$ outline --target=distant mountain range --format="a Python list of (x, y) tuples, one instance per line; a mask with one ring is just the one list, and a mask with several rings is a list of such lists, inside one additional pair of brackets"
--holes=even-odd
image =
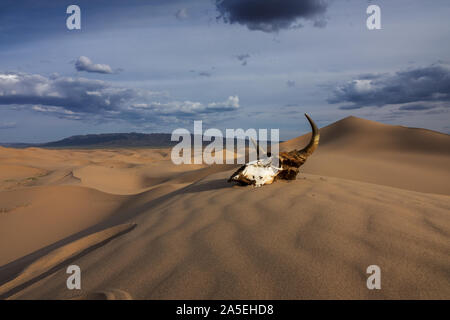
[(37, 147), (50, 148), (87, 148), (110, 147), (166, 147), (173, 146), (179, 142), (171, 142), (171, 134), (167, 133), (153, 133), (149, 134), (137, 133), (109, 133), (107, 134), (93, 134), (72, 136), (61, 140), (45, 143), (34, 144), (22, 143), (0, 143), (0, 146), (18, 148)]
[[(0, 146), (14, 148), (26, 148), (30, 147), (51, 148), (102, 148), (149, 147), (170, 147), (176, 145), (179, 141), (171, 141), (171, 134), (167, 133), (153, 133), (149, 134), (137, 133), (109, 133), (105, 134), (97, 134), (79, 135), (73, 136), (56, 141), (45, 143), (39, 143), (35, 144), (27, 143), (0, 143)], [(206, 145), (210, 143), (204, 141), (203, 144)], [(193, 144), (193, 135), (191, 135), (191, 140)]]

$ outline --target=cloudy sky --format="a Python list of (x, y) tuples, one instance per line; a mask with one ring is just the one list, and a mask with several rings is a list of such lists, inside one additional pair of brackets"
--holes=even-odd
[[(204, 120), (204, 127), (229, 128), (279, 128), (282, 139), (292, 138), (310, 130), (302, 114), (306, 112), (322, 127), (349, 115), (353, 115), (381, 122), (450, 132), (450, 0), (375, 0), (371, 1), (355, 0), (134, 0), (46, 1), (1, 0), (0, 5), (0, 142), (41, 142), (55, 140), (77, 134), (116, 132), (169, 132), (180, 127), (192, 129), (194, 120)], [(371, 3), (381, 7), (381, 30), (368, 30), (366, 26), (366, 9)], [(77, 4), (81, 9), (81, 30), (67, 30), (67, 6)]]

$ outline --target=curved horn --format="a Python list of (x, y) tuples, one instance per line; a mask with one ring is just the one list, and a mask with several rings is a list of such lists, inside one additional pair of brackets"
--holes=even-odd
[(299, 151), (297, 152), (305, 156), (309, 156), (314, 152), (317, 147), (319, 143), (320, 135), (319, 130), (313, 120), (305, 113), (305, 115), (308, 120), (310, 124), (312, 129), (312, 133), (311, 138), (309, 143), (306, 147)]

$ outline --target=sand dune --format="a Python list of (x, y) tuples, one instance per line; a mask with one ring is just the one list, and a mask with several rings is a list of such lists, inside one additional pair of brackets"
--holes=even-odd
[(50, 187), (35, 187), (12, 191), (0, 192), (0, 201), (3, 212), (0, 217), (0, 266), (53, 243), (67, 236), (81, 231), (104, 220), (116, 211), (124, 198), (103, 193), (93, 189), (68, 186), (52, 186)]
[[(144, 202), (140, 212), (133, 219), (141, 227), (76, 261), (83, 271), (83, 292), (89, 293), (112, 287), (127, 290), (135, 298), (180, 298), (184, 299), (207, 298), (250, 298), (254, 299), (275, 298), (448, 298), (450, 294), (448, 271), (450, 266), (448, 237), (450, 233), (450, 202), (447, 196), (424, 194), (381, 186), (333, 178), (322, 178), (310, 175), (291, 183), (282, 182), (259, 189), (231, 187), (223, 183), (228, 173), (216, 174), (174, 193), (164, 201)], [(59, 271), (24, 290), (11, 298), (72, 298), (76, 294), (65, 288), (66, 273)], [(383, 270), (383, 290), (374, 293), (365, 288), (365, 269), (372, 264), (378, 264)]]
[[(450, 136), (445, 134), (428, 130), (387, 125), (354, 117), (349, 117), (321, 129), (320, 146), (302, 168), (304, 173), (318, 174), (374, 183), (416, 191), (450, 195), (450, 172), (448, 163), (450, 158)], [(280, 150), (290, 150), (303, 147), (308, 141), (310, 134), (308, 134), (280, 144)]]
[[(426, 153), (445, 155), (450, 154), (450, 136), (445, 134), (425, 129), (403, 127), (384, 124), (351, 116), (320, 129), (321, 135), (320, 145), (322, 149), (360, 153), (363, 151), (372, 153), (394, 151)], [(310, 134), (287, 141), (283, 145), (285, 148), (300, 147), (306, 143)]]
[[(296, 181), (282, 181), (260, 188), (234, 186), (225, 182), (236, 166), (172, 165), (168, 149), (47, 150), (34, 148), (22, 150), (0, 148), (0, 285), (4, 298), (15, 299), (225, 299), (402, 298), (450, 299), (450, 174), (448, 168), (450, 157), (450, 137), (436, 132), (385, 125), (351, 116), (321, 129), (321, 142), (317, 151), (306, 163)], [(136, 229), (80, 256), (74, 253), (91, 246), (93, 242), (82, 240), (115, 226), (137, 223)], [(63, 267), (68, 259), (82, 268), (82, 290), (67, 290), (66, 285), (67, 275)], [(369, 291), (366, 287), (366, 267), (373, 264), (380, 265), (382, 272), (382, 291)], [(307, 135), (285, 142), (282, 149), (302, 148), (308, 139)], [(56, 261), (60, 268), (49, 268)]]

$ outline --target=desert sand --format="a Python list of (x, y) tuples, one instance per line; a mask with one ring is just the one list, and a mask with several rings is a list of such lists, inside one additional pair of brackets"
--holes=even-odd
[[(296, 181), (281, 181), (259, 188), (234, 186), (226, 181), (237, 165), (173, 165), (170, 159), (170, 149), (142, 149), (54, 150), (34, 148), (20, 149), (0, 148), (0, 299), (450, 299), (450, 136), (429, 130), (387, 125), (350, 116), (321, 129), (321, 141), (317, 150), (302, 167)], [(79, 265), (82, 271), (82, 290), (68, 290), (66, 269), (69, 264)], [(382, 290), (368, 290), (366, 269), (370, 264), (381, 267)], [(281, 144), (282, 151), (303, 147), (309, 138), (308, 134)]]

